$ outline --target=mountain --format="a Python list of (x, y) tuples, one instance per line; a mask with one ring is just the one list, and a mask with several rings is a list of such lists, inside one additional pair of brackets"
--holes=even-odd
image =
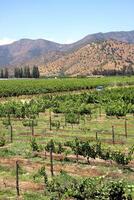
[(53, 42), (41, 39), (36, 40), (26, 39), (22, 39), (20, 40), (15, 42), (11, 44), (7, 45), (0, 46), (0, 66), (4, 67), (5, 66), (14, 66), (24, 64), (30, 62), (34, 64), (34, 61), (36, 64), (36, 58), (38, 62), (39, 61), (42, 60), (41, 64), (42, 63), (45, 63), (45, 60), (50, 60), (58, 57), (58, 55), (61, 56), (61, 50), (65, 45), (60, 44)]
[[(50, 67), (55, 64), (55, 65), (62, 60), (63, 60), (68, 57), (71, 60), (70, 55), (72, 55), (72, 57), (80, 51), (83, 51), (82, 47), (83, 48), (87, 49), (87, 45), (89, 44), (96, 43), (110, 40), (114, 40), (122, 42), (126, 47), (125, 43), (129, 43), (127, 45), (134, 44), (134, 31), (130, 31), (126, 32), (124, 31), (120, 31), (122, 32), (117, 32), (99, 33), (88, 35), (82, 39), (74, 43), (70, 44), (61, 44), (46, 40), (42, 39), (33, 40), (29, 39), (22, 39), (11, 44), (7, 45), (0, 46), (0, 67), (10, 67), (10, 68), (18, 66), (31, 65), (37, 64), (37, 65), (41, 66), (41, 72), (46, 73), (46, 67), (48, 72), (50, 71), (48, 67), (52, 68)], [(67, 62), (72, 62), (68, 60), (63, 65), (68, 66)], [(78, 63), (77, 62), (81, 63), (78, 58), (78, 62), (77, 60), (74, 62)], [(91, 56), (84, 53), (86, 55), (90, 57), (92, 57)], [(86, 59), (89, 60), (89, 58)], [(56, 68), (56, 66), (53, 67)]]
[[(86, 45), (90, 43), (99, 41), (103, 41), (107, 40), (112, 39), (119, 41), (125, 42), (127, 43), (134, 44), (134, 31), (121, 31), (119, 32), (113, 32), (103, 33), (99, 32), (101, 33), (92, 34), (88, 35), (82, 39), (76, 42), (65, 47), (65, 48), (70, 50), (74, 49), (74, 50)], [(64, 46), (63, 47), (64, 49)]]
[(106, 75), (107, 74), (130, 74), (134, 72), (134, 44), (130, 44), (123, 42), (122, 42), (115, 40), (105, 40), (107, 41), (93, 42), (79, 49), (74, 52), (68, 54), (46, 65), (41, 67), (41, 71), (42, 75), (52, 75), (50, 76), (65, 75), (73, 76), (82, 75), (102, 74)]

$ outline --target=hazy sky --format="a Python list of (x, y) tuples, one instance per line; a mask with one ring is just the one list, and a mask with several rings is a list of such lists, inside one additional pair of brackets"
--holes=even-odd
[(0, 44), (8, 43), (13, 40), (17, 40), (21, 38), (30, 38), (34, 39), (38, 38), (42, 38), (62, 43), (70, 43), (82, 38), (88, 34), (99, 32), (119, 31), (122, 30), (126, 31), (129, 30), (134, 30), (134, 0), (0, 0)]

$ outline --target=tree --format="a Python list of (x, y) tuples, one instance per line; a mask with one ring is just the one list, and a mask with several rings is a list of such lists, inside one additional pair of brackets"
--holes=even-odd
[(1, 71), (0, 77), (3, 78), (4, 78), (4, 73), (2, 68)]
[(9, 69), (5, 68), (4, 78), (8, 78), (9, 76), (8, 70)]
[(26, 65), (23, 69), (23, 77), (26, 78), (27, 78), (27, 67)]
[(14, 76), (15, 78), (19, 78), (19, 72), (18, 68), (14, 68)]
[(30, 78), (31, 77), (30, 68), (29, 66), (23, 66), (25, 67), (18, 68), (14, 68), (14, 77), (19, 78)]
[(29, 66), (25, 66), (24, 68), (23, 77), (26, 78), (30, 78), (31, 77), (30, 70)]
[(20, 78), (24, 78), (22, 77), (24, 76), (22, 66), (20, 69), (19, 75), (20, 73)]
[(40, 76), (39, 70), (37, 65), (36, 67), (34, 64), (32, 71), (32, 77), (35, 78), (39, 78)]
[(30, 70), (29, 66), (27, 66), (26, 70), (27, 78), (30, 78), (31, 77)]

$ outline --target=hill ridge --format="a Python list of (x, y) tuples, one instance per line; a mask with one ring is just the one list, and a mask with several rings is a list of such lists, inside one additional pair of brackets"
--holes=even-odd
[[(53, 69), (51, 67), (53, 64), (59, 62), (59, 59), (65, 59), (65, 56), (67, 56), (71, 54), (75, 55), (77, 51), (84, 47), (85, 47), (89, 44), (97, 43), (101, 43), (105, 41), (112, 40), (116, 43), (116, 41), (121, 42), (124, 46), (125, 49), (125, 42), (127, 46), (128, 45), (134, 44), (134, 31), (119, 31), (117, 32), (112, 32), (91, 34), (78, 41), (71, 44), (61, 44), (47, 40), (43, 39), (30, 39), (24, 38), (20, 40), (8, 45), (4, 45), (0, 46), (0, 66), (1, 68), (6, 67), (10, 68), (23, 66), (25, 65), (29, 65), (31, 66), (36, 65), (40, 65), (42, 74), (47, 72), (46, 71), (46, 66), (49, 70), (48, 71), (49, 74), (55, 74), (55, 72), (56, 64)], [(69, 61), (65, 64), (67, 70), (64, 71), (63, 66), (60, 73), (64, 73), (68, 70), (69, 66), (71, 68), (68, 63)], [(72, 66), (75, 67), (76, 65), (76, 69), (73, 71), (77, 71), (78, 62), (81, 63), (77, 57), (76, 55), (77, 60), (75, 62), (75, 66), (73, 63)], [(121, 65), (126, 66), (127, 61), (123, 61), (123, 59)], [(133, 59), (131, 55), (130, 62), (131, 63), (133, 63)], [(88, 70), (89, 64), (87, 67), (87, 74), (89, 73)], [(92, 66), (94, 66), (95, 62), (92, 62)], [(107, 61), (109, 64), (109, 56)], [(102, 65), (102, 61), (98, 65)], [(90, 57), (90, 63), (92, 59)], [(82, 64), (81, 69), (83, 66)], [(99, 53), (102, 54), (102, 52)], [(85, 55), (87, 55), (86, 52)], [(89, 58), (86, 59), (89, 60)], [(118, 56), (117, 59), (118, 61)]]

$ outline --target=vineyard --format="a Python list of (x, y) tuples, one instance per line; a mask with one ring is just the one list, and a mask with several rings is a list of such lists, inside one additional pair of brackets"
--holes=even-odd
[(7, 97), (23, 95), (43, 94), (57, 92), (81, 90), (86, 90), (96, 88), (96, 86), (101, 85), (105, 87), (110, 86), (108, 87), (130, 85), (134, 85), (134, 76), (130, 77), (120, 77), (116, 76), (118, 77), (111, 77), (91, 78), (71, 78), (51, 79), (22, 79), (16, 80), (18, 79), (6, 80), (0, 80), (0, 97)]
[[(2, 97), (48, 93), (53, 94), (42, 95), (37, 95), (25, 100), (20, 98), (8, 98), (0, 103), (0, 125), (1, 129), (0, 140), (0, 199), (16, 199), (16, 197), (27, 200), (34, 199), (49, 200), (47, 199), (56, 200), (63, 199), (70, 200), (75, 199), (82, 200), (86, 199), (113, 200), (132, 200), (134, 197), (134, 136), (133, 132), (134, 128), (134, 90), (133, 86), (111, 88), (114, 84), (117, 86), (133, 85), (134, 81), (133, 77), (122, 77), (118, 78), (114, 77), (110, 78), (90, 79), (69, 79), (27, 80), (15, 80), (1, 81), (0, 89)], [(62, 94), (52, 93), (55, 92), (96, 88), (98, 85), (105, 86), (102, 91), (91, 90), (86, 92), (82, 91), (77, 94)]]

